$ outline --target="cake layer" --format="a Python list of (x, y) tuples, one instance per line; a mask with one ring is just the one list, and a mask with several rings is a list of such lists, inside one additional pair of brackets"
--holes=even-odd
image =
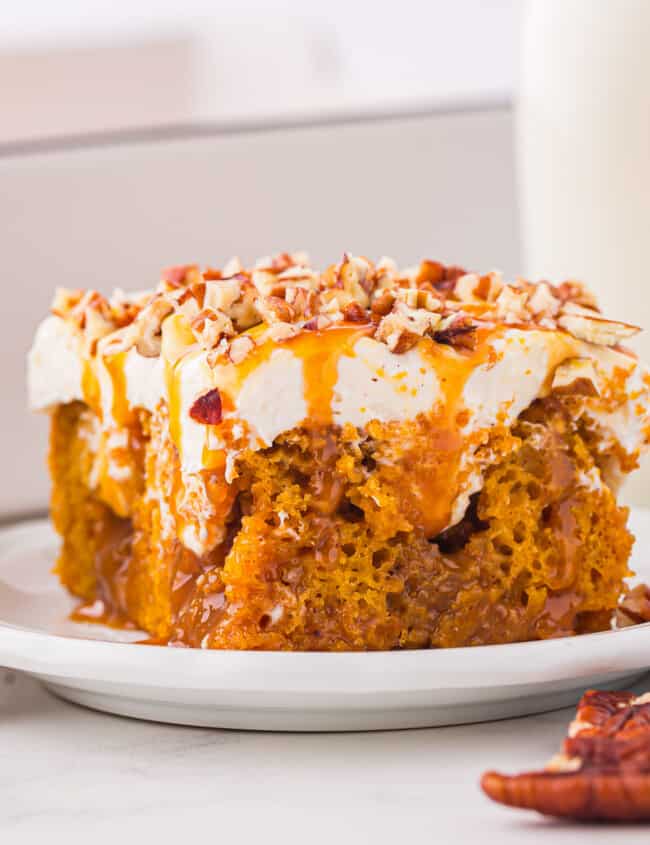
[[(239, 268), (230, 278), (211, 270), (202, 277), (195, 268), (176, 268), (154, 293), (129, 296), (117, 293), (109, 303), (97, 294), (68, 293), (38, 329), (30, 358), (30, 397), (36, 409), (79, 399), (96, 412), (102, 468), (116, 482), (127, 470), (114, 461), (109, 435), (127, 427), (138, 409), (154, 412), (161, 404), (167, 408), (171, 441), (178, 450), (183, 488), (200, 488), (204, 471), (220, 472), (228, 485), (238, 477), (237, 461), (244, 453), (270, 447), (279, 436), (304, 426), (352, 425), (362, 436), (370, 423), (408, 422), (425, 414), (447, 438), (447, 475), (419, 485), (430, 537), (458, 523), (466, 512), (471, 495), (481, 489), (489, 456), (481, 449), (496, 425), (508, 429), (527, 406), (557, 390), (572, 395), (572, 412), (597, 432), (598, 449), (616, 454), (610, 472), (631, 467), (648, 439), (650, 378), (633, 355), (616, 345), (635, 328), (603, 319), (595, 310), (578, 304), (587, 295), (574, 283), (565, 290), (519, 282), (507, 287), (496, 274), (436, 278), (431, 262), (403, 275), (386, 262), (375, 268), (363, 259), (346, 259), (333, 270), (319, 275), (301, 265), (244, 272)], [(201, 525), (180, 535), (197, 554), (209, 551), (200, 538), (210, 535)], [(321, 299), (301, 313), (295, 304), (299, 296)]]
[[(57, 570), (65, 586), (92, 604), (82, 613), (113, 622), (133, 621), (162, 643), (209, 648), (329, 650), (451, 647), (552, 637), (608, 628), (623, 586), (632, 539), (625, 526), (626, 514), (601, 476), (585, 436), (575, 429), (563, 405), (550, 397), (527, 410), (510, 431), (494, 431), (484, 448), (492, 457), (482, 487), (458, 525), (429, 540), (420, 511), (412, 496), (416, 465), (423, 476), (447, 475), (436, 431), (422, 416), (415, 424), (372, 424), (362, 444), (352, 428), (317, 427), (281, 435), (269, 449), (247, 452), (239, 461), (239, 477), (228, 487), (210, 475), (204, 541), (212, 550), (199, 555), (177, 540), (198, 506), (196, 499), (180, 501), (174, 493), (179, 466), (165, 411), (141, 412), (130, 484), (124, 487), (123, 513), (118, 514), (112, 492), (89, 481), (93, 459), (88, 429), (94, 415), (81, 402), (60, 406), (54, 414), (51, 464), (54, 482), (53, 519), (64, 540)], [(404, 438), (409, 437), (412, 461), (404, 463)]]

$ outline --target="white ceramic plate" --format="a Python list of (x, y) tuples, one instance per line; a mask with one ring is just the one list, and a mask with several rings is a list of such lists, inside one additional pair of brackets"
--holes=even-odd
[[(0, 531), (0, 665), (29, 672), (60, 697), (101, 710), (144, 719), (195, 725), (267, 730), (367, 730), (429, 726), (495, 719), (537, 712), (573, 704), (587, 687), (624, 687), (650, 668), (650, 623), (619, 631), (539, 642), (441, 650), (350, 654), (208, 651), (134, 645), (129, 642), (144, 635), (67, 621), (73, 603), (50, 572), (57, 541), (47, 522), (37, 520)], [(638, 538), (633, 565), (641, 579), (650, 578), (650, 569), (642, 553), (650, 542), (650, 511), (636, 510), (632, 515), (632, 528)]]

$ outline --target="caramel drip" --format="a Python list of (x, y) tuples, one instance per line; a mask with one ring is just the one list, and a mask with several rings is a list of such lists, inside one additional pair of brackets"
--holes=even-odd
[(486, 343), (490, 333), (486, 330), (478, 339), (477, 347), (472, 351), (460, 352), (438, 344), (427, 337), (420, 342), (419, 349), (424, 359), (432, 365), (439, 381), (442, 397), (441, 403), (432, 409), (430, 420), (431, 427), (430, 438), (432, 454), (437, 455), (435, 468), (415, 450), (405, 453), (404, 462), (410, 485), (409, 494), (416, 506), (415, 520), (421, 526), (428, 537), (432, 538), (449, 525), (453, 504), (460, 485), (459, 470), (460, 458), (467, 439), (460, 430), (466, 421), (462, 398), (463, 390), (468, 379), (475, 369), (488, 361), (491, 349)]
[(374, 328), (371, 324), (353, 327), (344, 324), (326, 330), (302, 333), (287, 344), (303, 362), (304, 396), (307, 412), (306, 423), (313, 426), (332, 424), (332, 406), (335, 388), (338, 378), (338, 366), (340, 358), (344, 355), (354, 357), (354, 345), (361, 337), (368, 336)]
[(180, 370), (183, 363), (192, 349), (196, 349), (195, 338), (186, 320), (182, 314), (174, 314), (167, 318), (163, 327), (162, 353), (164, 361), (164, 371), (168, 403), (170, 436), (180, 453), (182, 418), (182, 404)]
[(95, 370), (96, 366), (96, 359), (93, 357), (82, 357), (82, 380), (81, 384), (83, 397), (86, 404), (102, 419), (101, 390), (98, 378)]
[[(332, 424), (332, 402), (338, 375), (338, 363), (342, 355), (354, 356), (354, 346), (358, 339), (371, 333), (372, 325), (352, 326), (343, 324), (326, 330), (305, 332), (280, 343), (270, 340), (257, 345), (242, 362), (236, 365), (222, 364), (214, 368), (214, 379), (220, 393), (224, 417), (236, 410), (236, 398), (246, 381), (255, 370), (268, 361), (275, 350), (287, 348), (303, 363), (304, 397), (307, 410), (305, 423), (313, 426)], [(205, 468), (221, 468), (225, 461), (225, 451), (210, 449), (208, 445), (208, 433), (206, 428), (206, 444), (203, 451), (203, 463)], [(233, 447), (236, 439), (233, 434), (234, 420), (227, 419), (214, 429), (218, 429), (218, 437), (227, 448)], [(243, 421), (238, 420), (237, 424), (247, 429)], [(244, 441), (248, 444), (248, 435), (245, 431)], [(259, 334), (259, 330), (250, 334)], [(172, 439), (175, 435), (172, 428)]]
[(136, 630), (136, 626), (125, 614), (103, 600), (98, 598), (92, 601), (86, 602), (82, 602), (70, 613), (68, 618), (73, 622), (89, 624), (95, 624), (122, 630)]
[(125, 369), (126, 357), (126, 352), (122, 352), (106, 356), (103, 361), (112, 383), (112, 411), (113, 417), (118, 425), (128, 425), (132, 419), (132, 412), (129, 406), (127, 395), (127, 389)]

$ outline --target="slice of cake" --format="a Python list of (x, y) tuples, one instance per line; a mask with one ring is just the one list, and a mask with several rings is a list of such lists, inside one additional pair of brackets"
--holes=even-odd
[(319, 274), (301, 255), (280, 254), (246, 271), (236, 259), (221, 270), (184, 266), (167, 270), (155, 291), (136, 294), (59, 290), (30, 352), (29, 380), (32, 405), (51, 412), (52, 517), (63, 542), (56, 569), (63, 584), (103, 619), (135, 624), (163, 642), (210, 648), (332, 650), (450, 647), (553, 637), (607, 628), (623, 590), (632, 538), (626, 527), (627, 510), (615, 501), (620, 479), (633, 468), (650, 435), (650, 375), (621, 344), (638, 329), (601, 317), (590, 294), (579, 283), (504, 283), (499, 273), (479, 275), (430, 261), (400, 272), (392, 261), (348, 256)]

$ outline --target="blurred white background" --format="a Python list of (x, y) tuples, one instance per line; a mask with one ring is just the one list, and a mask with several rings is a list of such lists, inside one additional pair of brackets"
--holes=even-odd
[(520, 4), (517, 0), (428, 0), (402, 0), (398, 3), (362, 0), (138, 0), (57, 0), (30, 0), (4, 5), (0, 30), (0, 100), (3, 104), (0, 142), (58, 137), (79, 133), (214, 121), (259, 121), (384, 110), (399, 111), (430, 105), (504, 101), (511, 97), (516, 73)]

